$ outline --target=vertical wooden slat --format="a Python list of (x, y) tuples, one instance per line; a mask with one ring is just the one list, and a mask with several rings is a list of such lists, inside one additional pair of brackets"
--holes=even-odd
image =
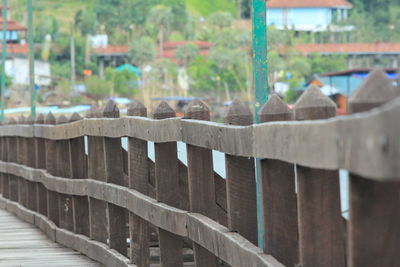
[[(7, 147), (6, 143), (7, 137), (3, 137), (0, 137), (0, 160), (4, 162), (6, 162), (7, 152)], [(7, 187), (8, 189), (8, 177), (6, 173), (1, 173), (0, 176), (1, 176), (0, 181), (0, 193), (4, 198), (5, 196), (5, 192)], [(0, 125), (4, 125), (6, 124), (3, 120), (1, 123), (0, 121)]]
[[(338, 171), (333, 171), (310, 168), (296, 165), (298, 189), (298, 207), (299, 229), (300, 253), (300, 263), (302, 267), (317, 266), (336, 267), (345, 266), (345, 250), (343, 226), (343, 221), (341, 215), (340, 199), (339, 176)], [(336, 115), (336, 104), (322, 93), (317, 87), (312, 86), (306, 90), (297, 102), (295, 106), (295, 114), (296, 120), (306, 120), (327, 119)]]
[[(128, 138), (129, 146), (128, 144), (129, 174), (129, 188), (134, 189), (143, 194), (148, 195), (149, 179), (148, 152), (147, 141), (142, 140), (135, 138)], [(150, 267), (149, 235), (149, 223), (133, 213), (129, 213), (130, 247), (130, 252), (131, 262), (139, 267)], [(136, 116), (147, 117), (147, 110), (145, 106), (138, 101), (134, 101), (128, 108), (127, 113), (128, 116)]]
[[(9, 197), (9, 179), (8, 174), (4, 173), (2, 175), (2, 188), (1, 193), (4, 198), (8, 199)], [(8, 162), (8, 150), (7, 145), (8, 141), (8, 137), (2, 137), (2, 144), (0, 154), (1, 152), (1, 160), (4, 162)], [(7, 125), (8, 124), (7, 120), (6, 122), (3, 122), (3, 125)]]
[[(255, 165), (254, 158), (242, 157), (225, 154), (226, 177), (227, 199), (228, 229), (232, 231), (237, 232), (254, 244), (257, 245), (257, 213), (256, 192), (255, 169)], [(240, 100), (235, 99), (229, 109), (225, 119), (225, 123), (233, 125), (247, 126), (253, 124), (253, 115), (248, 107), (243, 104)]]
[[(121, 138), (112, 138), (104, 137), (104, 150), (106, 177), (107, 182), (123, 186), (125, 185), (124, 180), (123, 158), (121, 142)], [(110, 248), (114, 249), (123, 255), (127, 255), (127, 241), (126, 243), (128, 229), (126, 223), (125, 209), (108, 202), (108, 212), (109, 242)], [(119, 118), (120, 114), (117, 106), (111, 99), (104, 108), (103, 115), (106, 118)]]
[[(57, 176), (65, 178), (71, 178), (71, 172), (70, 151), (69, 140), (57, 140), (56, 143)], [(64, 194), (59, 194), (59, 215), (60, 227), (68, 230), (73, 232), (73, 213), (72, 196)], [(57, 119), (57, 125), (60, 125), (68, 123), (68, 119), (63, 115)]]
[[(212, 155), (212, 150), (191, 145), (187, 145), (188, 169), (189, 193), (190, 211), (202, 214), (216, 221), (217, 213), (216, 207), (215, 188)], [(195, 261), (197, 267), (208, 267), (217, 266), (217, 258), (210, 251), (195, 243), (193, 246)], [(189, 105), (185, 114), (185, 117), (191, 119), (210, 121), (210, 112), (208, 107), (202, 102), (194, 99)]]
[[(45, 139), (41, 138), (35, 138), (35, 167), (38, 169), (46, 169), (46, 143)], [(37, 183), (37, 202), (38, 212), (42, 214), (43, 215), (47, 216), (47, 191), (43, 184), (41, 183)], [(36, 119), (35, 124), (41, 125), (40, 124), (45, 124), (45, 118), (43, 114), (40, 114)]]
[[(295, 266), (299, 261), (298, 256), (299, 252), (298, 229), (297, 200), (294, 165), (283, 161), (270, 159), (263, 159), (261, 162), (262, 186), (264, 234), (264, 252), (273, 256), (286, 266)], [(293, 113), (285, 103), (276, 95), (271, 95), (269, 99), (259, 112), (260, 123), (279, 121), (288, 121), (293, 120)]]
[[(103, 201), (93, 198), (89, 198), (89, 207), (90, 237), (95, 240), (103, 243), (107, 243), (108, 235), (107, 203)], [(88, 136), (88, 175), (90, 179), (98, 180), (106, 182), (105, 162), (104, 153), (104, 137)], [(94, 109), (88, 116), (94, 118), (98, 117), (102, 117), (102, 110)]]
[[(87, 159), (85, 151), (84, 137), (79, 137), (69, 140), (69, 148), (71, 168), (71, 177), (75, 179), (87, 179)], [(78, 196), (74, 195), (72, 198), (73, 206), (73, 218), (74, 232), (78, 234), (82, 234), (86, 236), (90, 236), (89, 229), (89, 201), (87, 196)], [(73, 113), (69, 120), (70, 123), (78, 121), (82, 119), (78, 113)]]
[[(37, 211), (37, 183), (27, 181), (28, 190), (27, 207), (29, 209), (35, 211)], [(35, 159), (36, 151), (35, 142), (34, 138), (27, 138), (26, 142), (27, 150), (26, 162), (27, 166), (32, 167), (30, 168), (35, 168)], [(26, 121), (27, 124), (32, 126), (33, 127), (34, 120), (32, 116), (29, 116)]]
[[(59, 227), (59, 213), (58, 209), (59, 205), (59, 194), (51, 190), (47, 190), (47, 214), (48, 218), (54, 222)], [(55, 140), (46, 140), (46, 168), (47, 172), (53, 175), (57, 175), (57, 161), (56, 157), (57, 149), (56, 150), (57, 145)], [(56, 119), (52, 113), (49, 113), (46, 117), (45, 124), (52, 125), (56, 125)]]
[[(365, 177), (361, 177), (354, 174), (350, 174), (350, 216), (348, 226), (348, 266), (353, 267), (361, 266), (367, 267), (379, 266), (381, 267), (398, 266), (398, 254), (400, 247), (400, 182), (380, 182), (369, 180)], [(365, 81), (351, 97), (349, 101), (349, 109), (351, 113), (363, 112), (379, 106), (391, 100), (400, 95), (400, 87), (395, 87), (392, 80), (388, 78), (384, 70), (379, 68), (373, 70)], [(385, 136), (381, 136), (382, 151), (388, 151), (388, 146), (393, 145), (385, 142)]]
[[(174, 207), (179, 207), (180, 203), (179, 174), (177, 152), (177, 146), (176, 142), (169, 142), (165, 143), (155, 143), (155, 171), (156, 193), (156, 199), (159, 201)], [(183, 266), (182, 246), (182, 242), (181, 238), (160, 228), (159, 231), (160, 255), (161, 266), (166, 266), (175, 267)], [(176, 116), (175, 111), (165, 102), (161, 102), (156, 108), (153, 115), (155, 119), (164, 119), (174, 117)]]
[[(21, 165), (26, 165), (26, 159), (27, 151), (26, 142), (26, 138), (21, 137), (17, 137), (17, 163)], [(27, 206), (27, 181), (21, 177), (17, 177), (18, 189), (18, 202), (25, 207)], [(20, 116), (18, 122), (19, 125), (23, 125), (26, 123), (26, 119), (24, 116)]]
[[(8, 137), (7, 143), (8, 159), (9, 162), (17, 163), (17, 157), (18, 159), (17, 152), (17, 146), (18, 142), (17, 141), (17, 137)], [(18, 201), (18, 182), (17, 178), (13, 175), (9, 174), (8, 176), (9, 180), (9, 188), (10, 200), (13, 201)], [(15, 119), (11, 118), (9, 122), (10, 125), (14, 125), (17, 123)]]

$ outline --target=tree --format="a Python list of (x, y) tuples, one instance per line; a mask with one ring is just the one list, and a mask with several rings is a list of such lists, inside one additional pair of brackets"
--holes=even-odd
[(111, 94), (113, 97), (114, 93), (124, 97), (131, 98), (135, 95), (137, 87), (137, 82), (138, 78), (136, 74), (128, 70), (118, 71), (111, 68), (107, 68), (105, 72), (105, 76), (106, 80), (110, 82), (111, 88)]
[(107, 96), (110, 95), (112, 85), (111, 85), (109, 81), (100, 79), (98, 76), (92, 76), (88, 78), (87, 78), (85, 82), (86, 90), (87, 93), (98, 103)]
[(208, 21), (210, 24), (216, 27), (220, 30), (221, 30), (224, 28), (230, 27), (232, 23), (233, 19), (232, 13), (219, 11), (214, 13), (209, 16)]
[(144, 64), (148, 63), (154, 59), (156, 55), (156, 47), (153, 40), (151, 38), (147, 37), (142, 37), (139, 39), (134, 41), (131, 46), (130, 49), (130, 57), (132, 62), (138, 66), (142, 67), (145, 65)]
[(344, 70), (347, 68), (346, 57), (344, 56), (331, 55), (329, 56), (324, 56), (316, 54), (314, 54), (310, 56), (311, 69), (312, 73), (317, 74), (336, 71), (340, 70)]
[(166, 39), (167, 39), (166, 36), (170, 30), (174, 19), (174, 16), (171, 8), (162, 5), (158, 5), (153, 7), (150, 11), (148, 15), (147, 22), (147, 24), (157, 28), (159, 30), (158, 31), (159, 52), (161, 56), (163, 53), (163, 44)]
[(191, 62), (198, 54), (199, 56), (200, 51), (197, 45), (193, 44), (185, 44), (185, 45), (178, 47), (175, 52), (176, 58), (186, 66), (189, 62)]

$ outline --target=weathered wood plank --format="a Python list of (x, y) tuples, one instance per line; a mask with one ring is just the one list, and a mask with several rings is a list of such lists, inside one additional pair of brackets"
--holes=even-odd
[[(298, 192), (299, 245), (300, 249), (300, 264), (305, 267), (318, 266), (327, 266), (336, 267), (345, 266), (345, 240), (344, 236), (340, 205), (340, 199), (339, 176), (338, 171), (333, 171), (317, 169), (296, 165)], [(318, 88), (312, 86), (300, 97), (295, 106), (295, 116), (297, 120), (307, 120), (324, 119), (335, 116), (336, 112), (336, 104), (322, 93)], [(307, 154), (312, 152), (307, 150)]]
[[(106, 244), (108, 237), (107, 203), (101, 200), (93, 198), (89, 198), (89, 217), (90, 233), (90, 237), (95, 240)], [(104, 137), (92, 136), (88, 136), (88, 178), (94, 179), (106, 182), (106, 176), (104, 152)], [(98, 110), (93, 110), (90, 116), (95, 117), (102, 117), (102, 112)], [(79, 121), (74, 123), (75, 124), (81, 123)]]
[[(136, 138), (128, 138), (128, 142), (129, 182), (129, 188), (134, 189), (143, 194), (148, 195), (149, 177), (148, 151), (147, 142)], [(149, 226), (148, 222), (135, 214), (130, 212), (129, 217), (130, 247), (130, 252), (131, 262), (139, 267), (149, 267), (150, 263), (149, 236)], [(128, 108), (127, 113), (128, 116), (140, 116), (147, 117), (147, 109), (143, 104), (135, 100)]]
[[(232, 231), (238, 233), (254, 244), (257, 244), (257, 214), (256, 191), (255, 168), (255, 163), (254, 158), (240, 157), (227, 154), (225, 155), (226, 177), (228, 228)], [(249, 109), (243, 103), (238, 100), (234, 100), (229, 109), (225, 119), (225, 123), (232, 125), (248, 126), (253, 124), (253, 115)]]
[[(269, 159), (263, 159), (261, 163), (262, 187), (263, 207), (264, 239), (264, 252), (273, 256), (278, 260), (287, 266), (295, 266), (299, 261), (298, 219), (297, 210), (297, 199), (295, 179), (295, 168), (293, 164), (277, 160)], [(293, 120), (293, 113), (283, 101), (276, 95), (272, 95), (259, 113), (260, 123), (268, 122)]]
[[(69, 140), (69, 147), (71, 166), (71, 174), (73, 179), (84, 179), (88, 177), (87, 168), (87, 159), (85, 151), (84, 137), (79, 137)], [(90, 236), (89, 225), (89, 200), (87, 196), (83, 196), (73, 195), (72, 199), (73, 203), (73, 216), (74, 232), (78, 234), (82, 234), (86, 236)], [(79, 114), (75, 113), (70, 117), (70, 122), (73, 122), (82, 120)]]
[[(177, 152), (177, 146), (176, 142), (170, 142), (166, 143), (155, 143), (155, 171), (156, 193), (156, 199), (161, 202), (174, 207), (179, 208), (180, 202), (180, 197), (179, 174)], [(183, 266), (182, 249), (182, 241), (180, 237), (172, 233), (166, 231), (162, 229), (158, 229), (160, 252), (160, 262), (162, 266), (175, 267)], [(161, 102), (156, 108), (153, 115), (155, 119), (165, 119), (175, 117), (175, 111), (165, 102)]]
[[(348, 266), (352, 267), (359, 266), (379, 266), (386, 267), (398, 265), (397, 256), (400, 246), (400, 231), (398, 225), (400, 225), (400, 181), (368, 181), (368, 174), (364, 178), (351, 172), (350, 177), (350, 216), (348, 224)], [(366, 111), (384, 104), (400, 94), (400, 87), (395, 87), (393, 80), (389, 79), (383, 69), (379, 68), (372, 71), (363, 83), (351, 97), (349, 103), (349, 110), (353, 113)], [(367, 124), (357, 125), (361, 134), (368, 134), (381, 133), (380, 137), (374, 140), (370, 140), (378, 145), (372, 153), (383, 154), (393, 159), (391, 164), (399, 165), (399, 155), (394, 149), (399, 143), (394, 141), (396, 129), (400, 129), (398, 115), (387, 114), (379, 125)], [(382, 162), (377, 159), (368, 162), (371, 167), (380, 169)], [(354, 140), (356, 148), (364, 145), (358, 140)], [(355, 154), (348, 154), (348, 159), (353, 162)], [(345, 142), (344, 146), (350, 145)], [(362, 155), (364, 160), (366, 156)]]
[[(211, 150), (187, 144), (188, 170), (189, 194), (190, 211), (204, 215), (214, 220), (217, 220), (217, 214), (215, 194), (215, 185)], [(217, 266), (217, 259), (214, 254), (213, 254), (202, 246), (194, 242), (193, 246), (194, 256), (197, 267), (208, 267)], [(210, 120), (210, 112), (207, 106), (203, 102), (194, 100), (190, 103), (188, 107), (185, 115), (187, 118), (207, 121)]]

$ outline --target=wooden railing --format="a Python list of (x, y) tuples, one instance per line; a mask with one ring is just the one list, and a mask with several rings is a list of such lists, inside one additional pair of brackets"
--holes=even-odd
[[(146, 266), (158, 262), (163, 266), (183, 266), (185, 261), (194, 261), (196, 266), (378, 266), (396, 266), (396, 254), (400, 247), (399, 183), (400, 179), (400, 99), (368, 112), (334, 118), (336, 106), (316, 88), (312, 87), (306, 91), (297, 103), (293, 112), (276, 96), (272, 96), (259, 115), (263, 124), (253, 124), (251, 112), (239, 101), (235, 101), (228, 111), (225, 124), (209, 122), (209, 110), (201, 101), (195, 101), (190, 104), (184, 118), (174, 118), (175, 112), (164, 102), (155, 109), (152, 119), (146, 117), (147, 109), (137, 101), (128, 108), (128, 116), (120, 118), (116, 105), (110, 101), (103, 110), (93, 110), (85, 120), (74, 114), (69, 120), (63, 116), (57, 119), (51, 114), (17, 122), (12, 120), (0, 127), (0, 163), (1, 205), (41, 228), (51, 239), (83, 253), (107, 266)], [(257, 248), (255, 158), (261, 159), (264, 230), (264, 250)], [(338, 169), (347, 169), (350, 173), (350, 218), (348, 222), (341, 217)], [(226, 153), (226, 181), (213, 172), (212, 149)], [(177, 141), (187, 143), (187, 167), (177, 159)], [(155, 142), (155, 162), (148, 160), (147, 141)], [(128, 137), (128, 152), (121, 147), (121, 137)], [(159, 248), (158, 258), (149, 253), (155, 242)]]

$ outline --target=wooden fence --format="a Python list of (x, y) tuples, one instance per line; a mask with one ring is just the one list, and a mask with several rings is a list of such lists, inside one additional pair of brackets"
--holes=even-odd
[[(234, 101), (227, 114), (225, 124), (211, 122), (208, 108), (200, 100), (190, 103), (184, 118), (176, 118), (173, 110), (164, 101), (154, 110), (153, 119), (147, 118), (147, 109), (137, 101), (129, 107), (127, 116), (119, 119), (119, 111), (112, 101), (102, 110), (93, 110), (84, 120), (75, 113), (71, 118), (40, 115), (35, 121), (31, 119), (11, 120), (0, 127), (0, 161), (1, 206), (16, 213), (25, 220), (37, 225), (53, 240), (83, 253), (107, 266), (222, 266), (333, 266), (398, 266), (397, 252), (400, 248), (400, 186), (400, 99), (368, 112), (334, 118), (336, 109), (334, 103), (316, 88), (310, 87), (296, 103), (294, 113), (276, 96), (271, 97), (260, 113), (262, 124), (253, 124), (251, 112), (239, 101)], [(257, 248), (255, 158), (261, 159), (264, 230), (264, 250)], [(347, 169), (350, 173), (350, 218), (348, 222), (341, 217), (338, 169)], [(226, 153), (226, 181), (213, 172), (212, 149)], [(353, 97), (351, 104), (355, 113), (382, 104), (392, 97), (387, 95), (384, 101), (374, 104), (362, 97)], [(177, 141), (187, 143), (187, 167), (177, 159)], [(147, 141), (155, 142), (155, 161), (148, 160)], [(128, 152), (121, 147), (121, 137), (128, 137)]]

